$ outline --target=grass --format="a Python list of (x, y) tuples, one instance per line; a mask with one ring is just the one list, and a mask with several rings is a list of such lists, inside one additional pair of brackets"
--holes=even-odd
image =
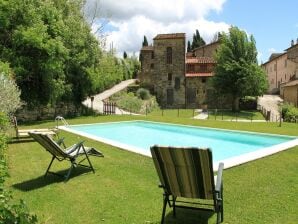
[(214, 111), (216, 110), (210, 110), (208, 119), (213, 120), (237, 120), (235, 119), (242, 120), (264, 120), (264, 116), (258, 111), (241, 111), (237, 113), (235, 113), (229, 110), (220, 110)]
[[(29, 206), (31, 211), (37, 214), (41, 223), (109, 223), (113, 224), (124, 223), (130, 224), (135, 223), (159, 223), (162, 205), (162, 191), (157, 187), (158, 179), (151, 159), (137, 154), (126, 151), (88, 139), (86, 139), (86, 145), (91, 145), (101, 150), (106, 158), (91, 158), (96, 171), (95, 174), (78, 169), (67, 183), (62, 182), (59, 178), (50, 175), (44, 179), (43, 175), (50, 160), (50, 155), (35, 142), (14, 143), (9, 145), (9, 168), (11, 177), (6, 182), (13, 192), (15, 198), (23, 198)], [(297, 196), (298, 177), (297, 173), (298, 161), (298, 146), (289, 150), (224, 171), (225, 223), (295, 223), (298, 219), (296, 209), (298, 202)], [(187, 118), (152, 116), (143, 117), (137, 116), (99, 116), (97, 117), (84, 117), (67, 120), (71, 124), (77, 124), (137, 119), (140, 119), (212, 127), (293, 135), (298, 135), (298, 125), (285, 123), (280, 127), (274, 123), (254, 123), (226, 122), (210, 120), (200, 121)], [(167, 209), (166, 223), (215, 223), (215, 215), (209, 219), (204, 214), (193, 211), (178, 210), (176, 219), (172, 218), (171, 210)], [(66, 143), (71, 144), (85, 138), (61, 131), (61, 136), (66, 136)], [(50, 127), (55, 125), (53, 121), (27, 125), (22, 128), (39, 127)], [(68, 169), (68, 163), (54, 163), (54, 170), (59, 171)]]

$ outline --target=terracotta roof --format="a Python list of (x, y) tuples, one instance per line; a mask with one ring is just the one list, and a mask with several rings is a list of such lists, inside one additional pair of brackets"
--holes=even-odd
[(154, 50), (153, 46), (143, 46), (141, 49), (141, 51), (153, 51)]
[(186, 72), (185, 77), (212, 77), (213, 75), (213, 73), (211, 72), (207, 73), (187, 73)]
[(154, 40), (159, 39), (176, 39), (185, 38), (185, 33), (173, 33), (171, 34), (159, 34), (154, 38), (153, 38)]
[(212, 64), (216, 63), (214, 59), (211, 57), (187, 57), (186, 59), (186, 63), (189, 64)]
[(294, 86), (298, 85), (298, 80), (293, 80), (295, 81), (291, 81), (284, 85), (285, 87)]

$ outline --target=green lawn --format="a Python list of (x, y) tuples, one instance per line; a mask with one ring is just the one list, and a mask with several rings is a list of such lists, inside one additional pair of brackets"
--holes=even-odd
[(213, 120), (264, 120), (264, 116), (258, 111), (242, 111), (235, 113), (230, 110), (209, 110), (209, 115), (208, 119)]
[[(62, 182), (59, 178), (50, 175), (44, 180), (43, 175), (50, 160), (50, 155), (35, 142), (13, 143), (9, 145), (9, 164), (10, 176), (6, 183), (13, 192), (15, 198), (23, 198), (29, 206), (31, 211), (37, 214), (41, 223), (109, 223), (116, 224), (123, 223), (132, 224), (159, 223), (162, 205), (162, 190), (157, 187), (158, 179), (151, 158), (126, 151), (88, 139), (86, 139), (86, 145), (91, 145), (101, 150), (104, 154), (105, 158), (91, 158), (96, 171), (95, 174), (78, 169), (67, 183)], [(298, 146), (286, 151), (236, 167), (224, 171), (224, 175), (225, 223), (277, 223), (294, 223), (298, 220), (297, 209), (298, 200), (297, 195), (298, 177), (297, 173), (298, 161)], [(99, 116), (95, 117), (84, 117), (68, 120), (70, 124), (91, 123), (135, 119), (140, 119), (232, 129), (294, 135), (298, 136), (298, 125), (285, 123), (280, 127), (274, 123), (254, 123), (226, 122), (210, 120), (200, 121), (187, 118), (152, 116)], [(176, 219), (172, 218), (171, 210), (167, 209), (166, 223), (215, 223), (215, 215), (207, 221), (206, 216), (195, 211), (178, 210)], [(85, 138), (61, 131), (60, 135), (66, 137), (66, 143), (72, 144)], [(65, 163), (56, 163), (52, 166), (58, 171), (67, 169), (69, 164)], [(50, 127), (55, 125), (53, 121), (37, 123), (34, 127)]]

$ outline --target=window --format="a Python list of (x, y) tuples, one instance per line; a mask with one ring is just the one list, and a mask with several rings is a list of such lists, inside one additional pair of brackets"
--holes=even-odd
[(154, 70), (154, 64), (152, 62), (150, 66), (152, 70), (153, 68)]
[(172, 81), (172, 73), (168, 73), (168, 81)]
[(172, 48), (171, 47), (167, 47), (166, 52), (166, 60), (167, 64), (172, 64)]
[(202, 83), (206, 83), (206, 78), (204, 77), (202, 77), (202, 81), (201, 79)]
[(154, 52), (152, 51), (151, 55), (151, 59), (154, 59)]
[(175, 89), (178, 89), (176, 90), (180, 89), (180, 78), (179, 77), (175, 77)]

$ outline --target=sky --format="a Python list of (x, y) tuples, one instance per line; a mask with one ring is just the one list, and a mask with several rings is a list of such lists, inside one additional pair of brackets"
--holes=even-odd
[(192, 40), (192, 36), (197, 28), (204, 39), (208, 44), (214, 38), (214, 34), (220, 31), (227, 32), (231, 25), (236, 26), (243, 30), (248, 34), (254, 36), (258, 52), (258, 58), (259, 62), (266, 62), (272, 53), (282, 52), (289, 47), (292, 39), (296, 40), (298, 37), (298, 0), (285, 0), (281, 1), (277, 0), (87, 0), (85, 11), (91, 21), (95, 14), (95, 19), (92, 25), (93, 33), (102, 24), (104, 24), (102, 31), (96, 34), (105, 37), (104, 45), (108, 50), (112, 44), (120, 56), (125, 50), (129, 55), (134, 53), (138, 54), (145, 34), (150, 45), (153, 39), (157, 34), (166, 33), (186, 33), (187, 40)]

